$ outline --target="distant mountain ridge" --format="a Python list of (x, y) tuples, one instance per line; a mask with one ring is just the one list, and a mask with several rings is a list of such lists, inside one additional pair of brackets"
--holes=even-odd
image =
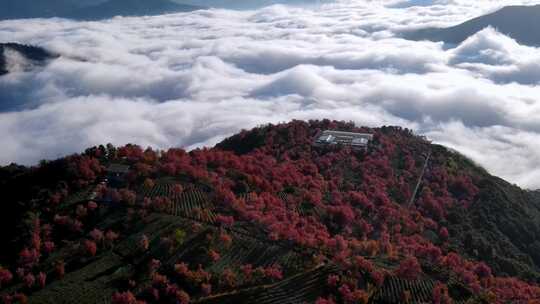
[(152, 15), (167, 13), (191, 11), (204, 8), (201, 6), (180, 4), (167, 0), (154, 0), (150, 1), (138, 0), (119, 0), (97, 1), (85, 1), (80, 3), (72, 0), (51, 0), (43, 1), (21, 0), (3, 0), (0, 4), (0, 20), (10, 19), (31, 18), (46, 18), (57, 17), (87, 20), (94, 20), (105, 19), (117, 16), (129, 16)]
[(90, 20), (111, 18), (115, 16), (129, 16), (152, 15), (156, 15), (165, 13), (186, 12), (204, 8), (201, 6), (179, 4), (166, 0), (155, 0), (151, 1), (139, 0), (112, 0), (92, 6), (81, 8), (66, 14), (66, 17), (76, 19)]
[(277, 4), (298, 5), (310, 5), (330, 2), (333, 0), (320, 0), (316, 1), (310, 0), (251, 0), (247, 1), (243, 0), (172, 0), (179, 3), (194, 5), (200, 5), (210, 7), (233, 9), (254, 9)]
[(0, 19), (36, 18), (45, 18), (59, 16), (72, 9), (79, 8), (74, 3), (68, 0), (52, 0), (44, 1), (22, 0), (2, 0), (0, 3)]
[(507, 6), (493, 13), (475, 18), (458, 25), (446, 28), (428, 28), (404, 33), (402, 37), (412, 40), (421, 40), (442, 41), (453, 44), (459, 44), (471, 36), (485, 28), (490, 26), (496, 29), (500, 32), (514, 39), (521, 44), (532, 46), (540, 46), (540, 36), (536, 31), (540, 26), (540, 5), (532, 6)]

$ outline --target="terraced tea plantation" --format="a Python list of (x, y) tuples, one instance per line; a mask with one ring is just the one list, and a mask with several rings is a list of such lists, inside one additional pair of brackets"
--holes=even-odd
[(157, 182), (153, 187), (143, 187), (140, 191), (140, 196), (154, 199), (157, 198), (166, 198), (170, 203), (165, 212), (172, 215), (192, 218), (201, 221), (213, 223), (215, 220), (215, 215), (212, 210), (213, 208), (208, 194), (200, 189), (193, 187), (185, 191), (180, 192), (175, 189), (179, 184), (168, 181), (163, 182)]

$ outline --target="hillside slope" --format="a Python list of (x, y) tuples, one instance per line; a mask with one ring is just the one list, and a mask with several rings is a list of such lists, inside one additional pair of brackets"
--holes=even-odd
[(417, 31), (405, 33), (403, 37), (413, 40), (422, 40), (443, 41), (447, 43), (458, 44), (485, 28), (490, 26), (496, 29), (500, 32), (514, 39), (519, 43), (531, 46), (540, 46), (540, 36), (530, 29), (536, 29), (540, 27), (540, 5), (534, 6), (511, 6), (505, 7), (493, 13), (475, 18), (458, 25), (447, 28), (432, 28), (422, 29)]
[[(350, 123), (323, 120), (270, 125), (239, 133), (212, 148), (188, 152), (178, 149), (158, 152), (131, 145), (117, 148), (110, 145), (91, 148), (81, 155), (75, 155), (29, 168), (14, 165), (0, 169), (0, 190), (4, 197), (0, 214), (2, 244), (9, 244), (0, 256), (0, 285), (7, 300), (28, 300), (38, 303), (97, 303), (304, 303), (447, 303), (451, 299), (459, 303), (523, 303), (540, 298), (537, 246), (540, 236), (538, 228), (540, 210), (538, 196), (490, 175), (464, 157), (397, 127), (359, 128)], [(326, 129), (372, 133), (374, 137), (366, 151), (354, 151), (347, 147), (322, 148), (311, 145), (317, 134)], [(419, 180), (418, 195), (412, 196)]]

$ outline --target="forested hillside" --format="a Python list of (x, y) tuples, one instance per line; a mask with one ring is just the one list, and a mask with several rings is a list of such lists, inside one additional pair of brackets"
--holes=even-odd
[[(0, 259), (0, 284), (4, 302), (59, 303), (58, 298), (67, 303), (333, 303), (537, 303), (540, 299), (539, 275), (540, 207), (537, 193), (525, 191), (489, 174), (466, 158), (400, 127), (361, 128), (349, 123), (326, 120), (269, 125), (240, 133), (209, 149), (156, 151), (132, 145), (122, 147), (102, 146), (91, 148), (82, 153), (29, 168), (14, 165), (0, 169), (1, 213), (3, 250)], [(375, 136), (365, 151), (353, 150), (346, 146), (314, 147), (313, 142), (319, 132), (327, 129), (370, 133)]]

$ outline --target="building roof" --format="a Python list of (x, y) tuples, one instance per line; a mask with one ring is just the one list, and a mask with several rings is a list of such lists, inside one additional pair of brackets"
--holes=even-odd
[(346, 145), (354, 147), (366, 147), (373, 138), (373, 134), (364, 133), (360, 133), (339, 131), (329, 130), (325, 130), (316, 138), (315, 143), (317, 145), (338, 145), (336, 144)]
[(110, 164), (106, 171), (110, 173), (128, 173), (130, 168), (128, 165), (116, 164)]
[(371, 139), (373, 138), (373, 134), (367, 133), (351, 132), (332, 130), (326, 130), (321, 133), (324, 135), (330, 135), (341, 136), (360, 137), (366, 137)]

